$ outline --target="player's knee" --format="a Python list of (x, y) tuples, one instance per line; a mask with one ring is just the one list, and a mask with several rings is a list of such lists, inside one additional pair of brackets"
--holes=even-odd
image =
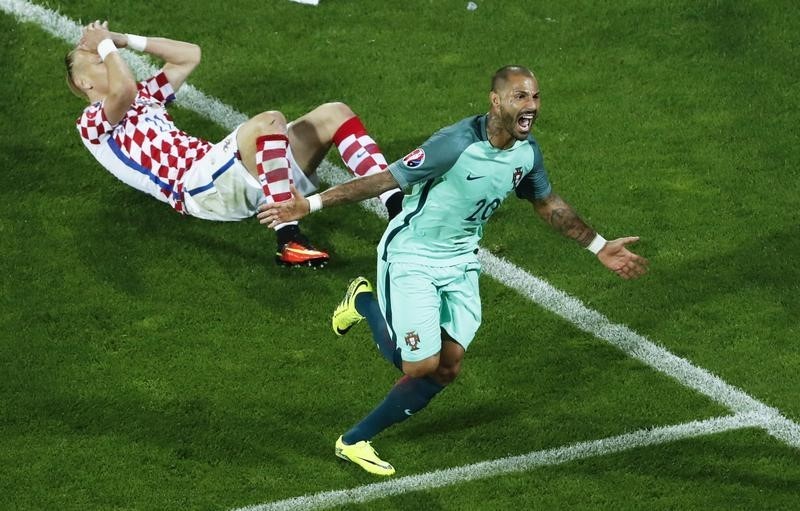
[(458, 364), (446, 365), (439, 365), (435, 372), (434, 379), (442, 385), (447, 385), (453, 382), (457, 377), (460, 372), (461, 366), (459, 362)]
[(259, 114), (252, 118), (251, 121), (254, 125), (255, 131), (261, 134), (269, 134), (284, 133), (286, 132), (287, 122), (283, 114), (278, 111), (267, 111)]
[(319, 133), (325, 138), (332, 139), (335, 133), (343, 123), (354, 116), (355, 114), (350, 107), (343, 103), (339, 102), (330, 102), (322, 105), (315, 111), (314, 122)]
[(301, 127), (310, 130), (323, 146), (332, 143), (336, 133), (347, 120), (355, 116), (355, 114), (349, 106), (341, 102), (328, 102), (320, 105), (310, 112), (302, 117), (293, 124), (293, 129), (296, 130)]
[(403, 372), (408, 376), (414, 378), (419, 378), (427, 376), (431, 376), (436, 373), (439, 362), (439, 356), (436, 355), (423, 360), (415, 362), (403, 361)]
[(334, 120), (343, 121), (354, 116), (355, 114), (347, 104), (340, 102), (328, 102), (321, 106), (325, 109), (326, 116)]

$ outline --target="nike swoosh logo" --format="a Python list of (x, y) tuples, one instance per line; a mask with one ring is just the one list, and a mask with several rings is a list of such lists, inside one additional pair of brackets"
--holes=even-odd
[(356, 153), (356, 158), (360, 158), (367, 154), (366, 150), (362, 150)]
[(360, 288), (365, 287), (367, 284), (367, 282), (366, 282), (362, 279), (353, 291), (352, 295), (353, 294), (354, 295), (358, 294)]
[(389, 470), (390, 466), (388, 463), (379, 463), (372, 460), (367, 459), (360, 457), (357, 456), (357, 458), (363, 461), (384, 469), (385, 469)]
[(410, 409), (405, 409), (404, 412), (406, 415), (411, 416), (413, 415), (413, 412), (410, 411)]
[(352, 291), (352, 293), (347, 294), (346, 301), (348, 301), (349, 302), (352, 298), (354, 296), (358, 294), (359, 294), (359, 289), (368, 285), (367, 284), (366, 282), (362, 280)]
[[(353, 291), (346, 296), (345, 301), (350, 301), (352, 297), (358, 293), (359, 289), (367, 286), (367, 282), (362, 280), (356, 287)], [(344, 335), (352, 328), (352, 324), (351, 326), (343, 329), (336, 326), (336, 332), (340, 335)]]
[(487, 176), (474, 176), (471, 174), (467, 174), (469, 175), (465, 178), (469, 181), (480, 179), (485, 177)]
[(309, 255), (320, 254), (320, 252), (315, 250), (299, 249), (292, 248), (290, 247), (286, 247), (285, 250), (292, 253), (304, 255)]

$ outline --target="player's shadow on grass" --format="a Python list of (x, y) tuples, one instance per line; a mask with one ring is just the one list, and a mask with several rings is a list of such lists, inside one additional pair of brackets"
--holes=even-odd
[[(129, 386), (120, 388), (115, 398), (53, 393), (32, 406), (38, 415), (61, 424), (62, 432), (68, 437), (72, 435), (83, 438), (102, 438), (109, 435), (127, 438), (120, 445), (142, 444), (156, 446), (169, 459), (203, 463), (213, 466), (224, 463), (248, 466), (270, 465), (283, 468), (279, 471), (290, 477), (295, 456), (315, 455), (307, 449), (314, 425), (304, 424), (310, 412), (301, 402), (294, 406), (291, 401), (283, 402), (278, 410), (273, 403), (257, 402), (253, 400), (232, 400), (225, 409), (200, 394), (160, 402), (149, 395), (131, 392)], [(327, 453), (326, 460), (332, 459), (331, 453)]]
[[(490, 423), (506, 420), (519, 412), (501, 404), (487, 401), (473, 404), (460, 408), (455, 412), (450, 410), (433, 413), (433, 410), (424, 413), (399, 427), (393, 433), (406, 439), (412, 439), (431, 434), (432, 430), (439, 434), (456, 433), (478, 427), (483, 427)], [(445, 402), (434, 403), (434, 407), (437, 403), (443, 407), (447, 406)]]
[[(181, 216), (166, 210), (164, 206), (125, 189), (112, 194), (108, 205), (87, 210), (76, 222), (80, 226), (81, 236), (76, 238), (82, 261), (101, 279), (130, 294), (137, 294), (143, 291), (142, 272), (159, 265), (159, 259), (185, 260), (187, 264), (203, 265), (202, 260), (213, 259), (213, 264), (207, 263), (208, 271), (223, 270), (234, 278), (253, 268), (259, 276), (255, 280), (262, 284), (269, 278), (297, 277), (299, 272), (308, 272), (305, 268), (289, 271), (275, 264), (276, 240), (274, 232), (268, 230), (253, 219), (228, 223), (217, 223)], [(303, 221), (303, 229), (316, 245), (329, 251), (332, 258), (332, 266), (343, 269), (354, 268), (354, 274), (374, 269), (376, 252), (370, 250), (355, 257), (340, 258), (333, 237), (342, 235), (365, 242), (374, 247), (382, 232), (383, 220), (359, 209), (355, 213), (363, 218), (348, 214), (348, 221), (342, 222), (336, 211)]]

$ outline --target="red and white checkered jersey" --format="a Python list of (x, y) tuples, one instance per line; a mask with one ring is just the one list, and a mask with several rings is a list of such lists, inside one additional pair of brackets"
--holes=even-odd
[(156, 75), (137, 84), (138, 94), (122, 120), (115, 127), (109, 123), (103, 109), (103, 102), (94, 103), (86, 108), (76, 123), (84, 145), (107, 170), (123, 182), (160, 200), (168, 203), (179, 212), (183, 212), (183, 178), (194, 162), (202, 158), (213, 145), (207, 141), (191, 136), (176, 128), (165, 106), (174, 99), (174, 91), (163, 71), (159, 71)]

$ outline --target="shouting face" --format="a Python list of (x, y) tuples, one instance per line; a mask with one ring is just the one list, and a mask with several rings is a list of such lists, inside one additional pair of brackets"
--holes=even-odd
[(540, 96), (538, 83), (535, 77), (520, 73), (510, 74), (505, 80), (500, 80), (495, 89), (490, 94), (491, 107), (490, 116), (490, 139), (495, 147), (507, 147), (513, 144), (513, 140), (525, 140), (529, 135), (532, 127), (538, 115), (540, 104)]

